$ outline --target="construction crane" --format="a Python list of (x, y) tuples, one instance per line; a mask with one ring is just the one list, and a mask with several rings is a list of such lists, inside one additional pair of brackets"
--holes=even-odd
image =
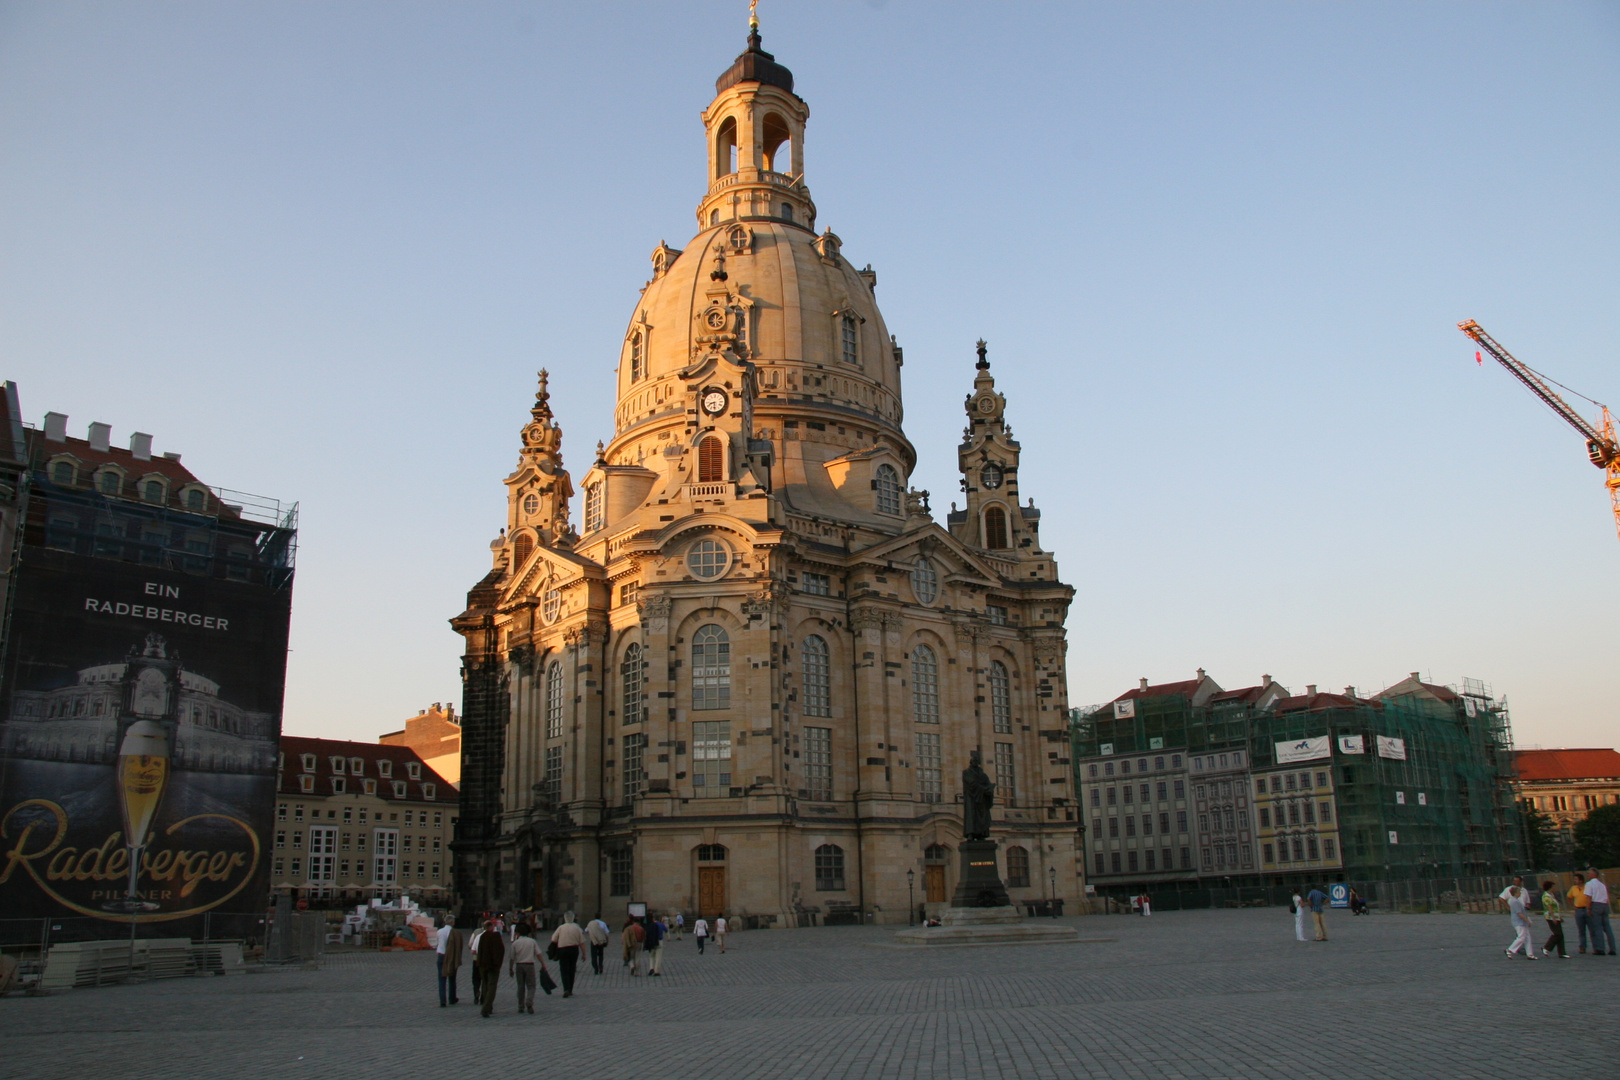
[(1581, 433), (1586, 440), (1588, 457), (1593, 465), (1606, 470), (1606, 485), (1609, 491), (1617, 529), (1620, 534), (1620, 443), (1617, 439), (1614, 420), (1608, 408), (1601, 403), (1586, 398), (1601, 410), (1600, 424), (1596, 427), (1574, 409), (1548, 385), (1549, 381), (1512, 356), (1472, 319), (1458, 324), (1459, 329), (1470, 337), (1564, 420)]

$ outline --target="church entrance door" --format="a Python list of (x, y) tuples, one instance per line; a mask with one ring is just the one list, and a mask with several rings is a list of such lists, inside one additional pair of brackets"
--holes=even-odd
[(698, 904), (700, 916), (711, 919), (723, 914), (725, 909), (726, 895), (725, 883), (726, 869), (722, 867), (700, 867), (698, 871), (699, 877), (699, 900)]
[(925, 900), (930, 903), (944, 903), (947, 898), (946, 888), (945, 865), (926, 865), (925, 870)]

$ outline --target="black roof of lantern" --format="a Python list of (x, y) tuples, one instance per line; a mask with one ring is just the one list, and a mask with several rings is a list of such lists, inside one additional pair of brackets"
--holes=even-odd
[(740, 82), (754, 82), (779, 87), (791, 93), (794, 85), (792, 71), (775, 61), (774, 56), (762, 49), (762, 38), (755, 28), (748, 37), (748, 47), (716, 81), (716, 94), (720, 93)]

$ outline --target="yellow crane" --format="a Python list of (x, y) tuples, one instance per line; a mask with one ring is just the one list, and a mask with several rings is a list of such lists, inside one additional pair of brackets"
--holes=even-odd
[(1588, 456), (1592, 464), (1606, 471), (1606, 485), (1609, 491), (1617, 529), (1620, 534), (1620, 444), (1617, 440), (1614, 420), (1608, 408), (1601, 403), (1586, 398), (1600, 409), (1601, 417), (1598, 425), (1594, 426), (1568, 404), (1548, 385), (1549, 381), (1512, 356), (1472, 319), (1458, 324), (1459, 329), (1470, 337), (1556, 413), (1585, 437)]

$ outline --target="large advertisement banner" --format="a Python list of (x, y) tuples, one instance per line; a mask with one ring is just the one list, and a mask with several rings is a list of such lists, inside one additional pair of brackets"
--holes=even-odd
[(1328, 735), (1289, 742), (1276, 742), (1274, 745), (1277, 763), (1282, 764), (1323, 759), (1331, 757), (1331, 745)]
[(267, 838), (271, 825), (290, 609), (290, 590), (29, 547), (17, 578), (0, 745), (0, 908), (7, 918), (75, 916), (109, 920), (108, 934), (135, 923), (168, 923), (163, 932), (183, 936), (192, 929), (183, 921), (210, 912), (260, 911), (268, 889)]

